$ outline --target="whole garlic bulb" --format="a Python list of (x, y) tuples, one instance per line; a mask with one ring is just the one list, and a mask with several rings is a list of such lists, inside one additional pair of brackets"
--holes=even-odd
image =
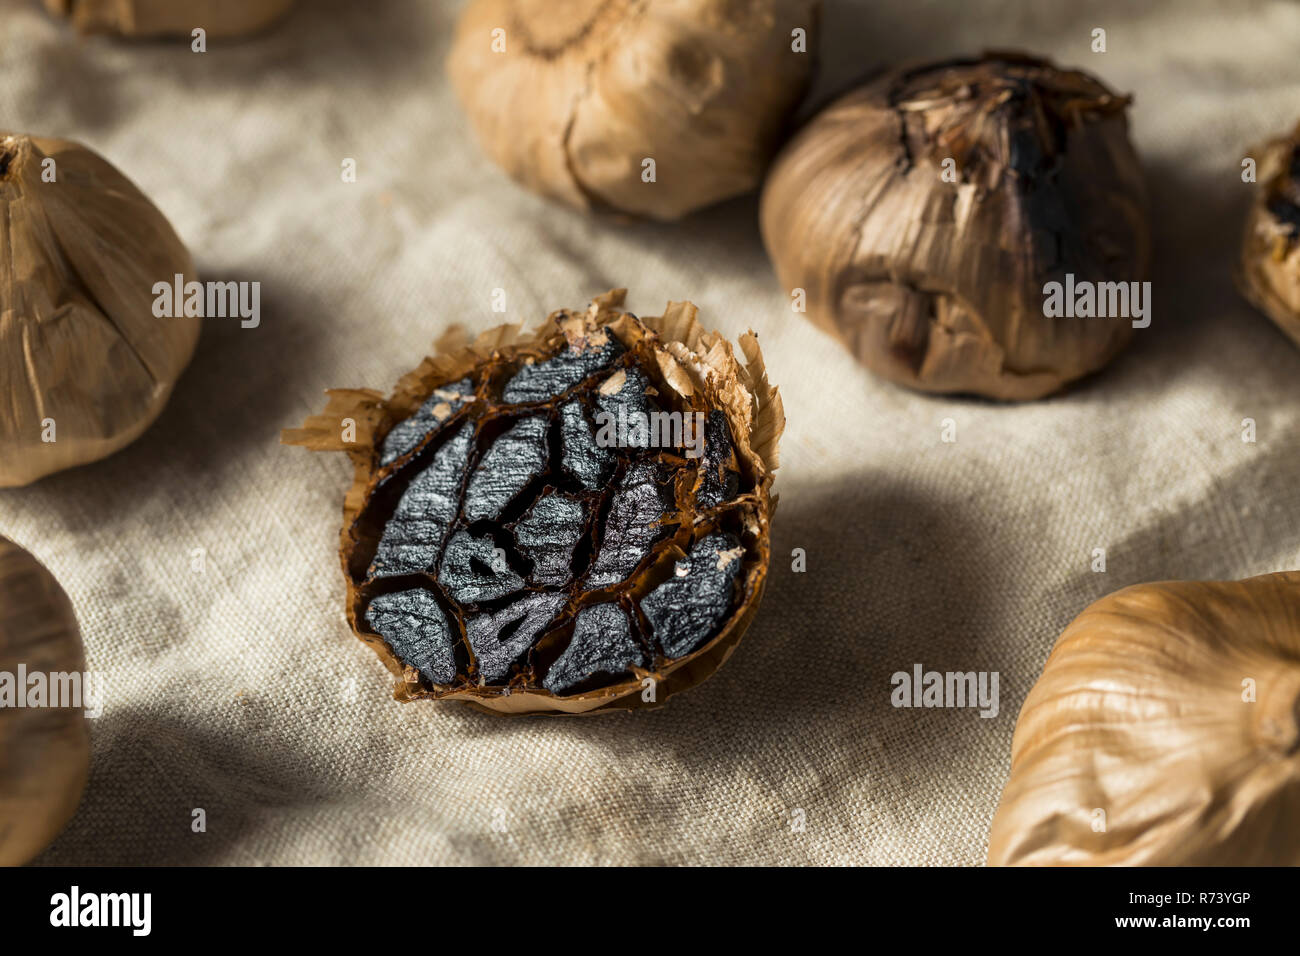
[(1258, 192), (1247, 221), (1236, 276), (1238, 286), (1248, 300), (1267, 315), (1295, 342), (1300, 346), (1300, 128), (1299, 124), (1291, 135), (1273, 140), (1264, 147), (1258, 166)]
[(0, 403), (0, 487), (23, 485), (56, 471), (103, 458), (135, 440), (161, 412), (196, 346), (202, 320), (192, 317), (154, 317), (155, 283), (197, 278), (190, 255), (163, 215), (127, 178), (97, 154), (73, 142), (0, 133), (0, 380), (5, 383), (5, 400)]
[(133, 37), (149, 37), (169, 35), (188, 35), (196, 28), (203, 28), (209, 37), (238, 37), (262, 31), (286, 15), (295, 0), (43, 0), (47, 9), (54, 16), (68, 19), (77, 30), (84, 33), (111, 33)]
[(1039, 398), (1106, 364), (1132, 336), (1131, 319), (1045, 316), (1045, 285), (1069, 275), (1093, 282), (1126, 282), (1144, 279), (1150, 257), (1147, 200), (1142, 171), (1127, 135), (1126, 100), (1083, 72), (1058, 69), (1047, 61), (1014, 54), (987, 54), (983, 57), (893, 70), (835, 101), (805, 126), (777, 157), (762, 194), (761, 223), (765, 244), (786, 290), (804, 289), (808, 317), (838, 338), (872, 372), (922, 391), (971, 393), (1012, 400)]
[(532, 190), (578, 207), (667, 220), (755, 188), (770, 158), (785, 119), (803, 95), (813, 70), (812, 36), (819, 6), (817, 0), (570, 0), (473, 0), (462, 13), (448, 64), (450, 76), (484, 149), (508, 174)]
[[(32, 707), (0, 706), (0, 866), (21, 865), (36, 856), (63, 828), (78, 806), (88, 776), (90, 747), (86, 719), (80, 707)], [(85, 674), (85, 660), (78, 625), (68, 598), (51, 574), (26, 551), (0, 536), (0, 674), (8, 675), (16, 683), (20, 664), (29, 674)], [(23, 694), (27, 688), (19, 685), (14, 692)]]
[(1285, 572), (1228, 582), (1166, 582), (1125, 588), (1092, 604), (1062, 633), (1022, 708), (1013, 739), (1011, 773), (991, 827), (989, 864), (1300, 865), (1300, 572)]

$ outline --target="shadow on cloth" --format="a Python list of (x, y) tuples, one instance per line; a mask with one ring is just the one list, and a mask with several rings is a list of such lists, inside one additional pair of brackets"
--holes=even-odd
[[(774, 840), (788, 833), (790, 809), (838, 806), (843, 792), (890, 788), (905, 814), (908, 797), (933, 778), (934, 768), (978, 760), (1003, 761), (1016, 713), (1008, 702), (1021, 698), (1038, 672), (992, 655), (991, 643), (1012, 602), (1013, 579), (1023, 571), (995, 561), (987, 543), (996, 539), (999, 518), (993, 510), (964, 501), (936, 499), (864, 475), (782, 495), (775, 521), (774, 556), (762, 608), (738, 650), (722, 669), (701, 686), (671, 699), (663, 709), (569, 720), (547, 718), (546, 732), (566, 737), (576, 750), (603, 749), (612, 770), (598, 793), (556, 794), (557, 800), (573, 804), (573, 827), (583, 828), (598, 805), (605, 830), (585, 835), (594, 846), (613, 838), (610, 821), (631, 820), (627, 838), (643, 846), (642, 861), (672, 861), (683, 857), (656, 842), (643, 825), (648, 814), (664, 832), (699, 830), (686, 817), (718, 813), (731, 782), (750, 790), (757, 779), (766, 802), (754, 812), (770, 816)], [(1002, 712), (997, 720), (983, 720), (971, 709), (894, 709), (890, 676), (917, 663), (929, 670), (1001, 670)], [(522, 752), (529, 747), (538, 721), (508, 721), (460, 709), (447, 712), (461, 736), (517, 740)], [(641, 774), (633, 786), (617, 777), (618, 766), (662, 766), (662, 778)], [(798, 547), (807, 551), (807, 572), (791, 571), (791, 550)], [(720, 818), (720, 841), (728, 828), (747, 824)], [(854, 832), (852, 820), (828, 821), (820, 822)], [(788, 859), (799, 859), (800, 849), (792, 845)]]
[[(450, 16), (447, 12), (448, 28), (424, 32), (425, 14), (408, 0), (308, 0), (298, 3), (286, 19), (264, 34), (236, 42), (211, 41), (207, 57), (191, 57), (176, 76), (180, 83), (258, 88), (270, 83), (283, 83), (308, 87), (345, 82), (351, 87), (380, 89), (410, 82), (410, 70), (431, 48), (448, 40)], [(219, 49), (220, 57), (210, 55)]]
[[(80, 37), (64, 23), (50, 23), (38, 51), (43, 76), (60, 76), (60, 95), (53, 100), (48, 129), (91, 131), (111, 130), (127, 120), (130, 105), (114, 82), (123, 57), (129, 57), (132, 73), (154, 76), (158, 88), (182, 87), (195, 92), (195, 109), (201, 109), (202, 97), (233, 86), (255, 91), (272, 84), (289, 84), (306, 89), (346, 82), (349, 86), (381, 92), (407, 82), (422, 58), (449, 41), (455, 11), (442, 11), (438, 30), (424, 30), (425, 15), (408, 0), (302, 0), (285, 19), (267, 31), (246, 38), (210, 39), (205, 54), (194, 54), (189, 36), (133, 39), (105, 36)], [(31, 15), (45, 17), (44, 11), (34, 10)]]
[[(92, 725), (92, 768), (81, 806), (61, 837), (35, 862), (42, 864), (84, 865), (88, 860), (66, 857), (60, 848), (95, 847), (93, 865), (199, 865), (207, 863), (259, 862), (239, 859), (239, 847), (259, 828), (293, 816), (291, 812), (340, 799), (340, 768), (326, 760), (303, 752), (275, 733), (256, 733), (253, 727), (232, 725), (223, 732), (203, 725), (182, 727), (130, 706), (122, 711), (109, 710)], [(192, 812), (199, 807), (206, 813), (206, 832), (192, 832)]]

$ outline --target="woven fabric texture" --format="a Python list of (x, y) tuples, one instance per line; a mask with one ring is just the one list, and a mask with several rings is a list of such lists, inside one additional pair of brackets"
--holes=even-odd
[[(1058, 633), (1090, 601), (1127, 584), (1166, 578), (1231, 578), (1295, 567), (1300, 559), (1300, 352), (1234, 293), (1229, 274), (1251, 188), (1239, 168), (1254, 144), (1295, 124), (1300, 96), (1300, 4), (1280, 0), (1066, 3), (908, 1), (826, 4), (820, 94), (888, 61), (1021, 47), (1091, 71), (1136, 98), (1130, 120), (1154, 198), (1154, 321), (1107, 370), (1054, 399), (1020, 406), (921, 396), (871, 378), (832, 340), (792, 312), (758, 238), (756, 197), (733, 200), (674, 225), (622, 224), (585, 217), (519, 190), (480, 153), (442, 70), (459, 3), (404, 0), (307, 0), (272, 34), (194, 54), (187, 43), (80, 40), (27, 0), (0, 2), (0, 123), (11, 130), (76, 139), (101, 152), (153, 198), (190, 247), (205, 277), (262, 282), (262, 325), (207, 319), (198, 351), (162, 418), (135, 444), (107, 460), (0, 494), (0, 532), (32, 551), (63, 583), (79, 614), (91, 669), (105, 676), (106, 709), (92, 725), (93, 769), (81, 809), (41, 864), (394, 864), (475, 863), (980, 864), (1006, 771), (1016, 714)], [(734, 337), (753, 327), (786, 403), (773, 564), (762, 609), (739, 651), (714, 678), (659, 710), (586, 719), (501, 719), (452, 705), (394, 703), (389, 675), (345, 625), (336, 546), (348, 461), (278, 444), (279, 431), (322, 409), (326, 387), (391, 387), (452, 321), (477, 329), (544, 315), (625, 285), (632, 311), (657, 315), (669, 299), (692, 299), (705, 323)], [(924, 668), (999, 673), (1000, 713), (891, 707), (891, 673)], [(1089, 51), (1093, 28), (1107, 30), (1108, 53)], [(507, 314), (492, 312), (493, 289), (506, 290)], [(356, 159), (357, 182), (341, 182), (341, 163)], [(1094, 548), (1107, 549), (1106, 573), (1090, 568)], [(794, 548), (806, 549), (807, 572), (791, 570)], [(206, 810), (207, 832), (192, 831), (193, 809)]]

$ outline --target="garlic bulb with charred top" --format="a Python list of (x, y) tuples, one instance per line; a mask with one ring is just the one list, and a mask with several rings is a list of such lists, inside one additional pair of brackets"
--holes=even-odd
[[(840, 98), (813, 119), (779, 155), (762, 193), (761, 222), (765, 242), (785, 289), (804, 291), (809, 318), (837, 337), (873, 372), (923, 391), (971, 393), (1012, 400), (1039, 398), (1106, 364), (1133, 335), (1135, 308), (1148, 265), (1149, 229), (1144, 176), (1127, 135), (1125, 99), (1082, 72), (1059, 69), (1045, 61), (1015, 54), (988, 54), (981, 57), (894, 70)], [(1054, 310), (1048, 293), (1052, 283), (1097, 290), (1096, 303), (1125, 301), (1117, 316), (1102, 308)]]

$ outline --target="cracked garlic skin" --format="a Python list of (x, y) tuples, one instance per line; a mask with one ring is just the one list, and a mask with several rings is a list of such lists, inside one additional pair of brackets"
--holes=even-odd
[(761, 233), (786, 291), (805, 290), (807, 317), (839, 339), (864, 366), (887, 379), (930, 393), (968, 393), (1008, 400), (1038, 399), (1105, 365), (1134, 333), (1129, 318), (1045, 317), (1044, 284), (1066, 277), (1101, 283), (1143, 280), (1148, 267), (1150, 230), (1143, 173), (1127, 135), (1126, 99), (1088, 75), (1017, 54), (989, 55), (891, 71), (837, 100), (810, 121), (778, 156), (762, 192)]
[(159, 210), (120, 172), (95, 153), (73, 142), (0, 133), (0, 381), (4, 382), (5, 400), (0, 406), (0, 487), (25, 485), (50, 473), (104, 458), (135, 440), (160, 414), (197, 344), (201, 321), (193, 317), (154, 317), (155, 283), (197, 278), (189, 253)]
[[(772, 471), (783, 417), (753, 334), (742, 337), (743, 364), (724, 338), (701, 327), (690, 303), (672, 303), (663, 317), (640, 318), (620, 310), (624, 290), (614, 290), (583, 311), (559, 310), (535, 333), (511, 325), (487, 331), (471, 345), (426, 359), (387, 401), (370, 392), (338, 391), (325, 413), (283, 436), (287, 443), (348, 452), (357, 468), (341, 538), (350, 623), (398, 678), (398, 699), (455, 699), (495, 713), (581, 714), (654, 706), (709, 677), (737, 646), (758, 606), (769, 562)], [(359, 423), (355, 443), (339, 441), (341, 420)]]
[(278, 22), (293, 6), (295, 0), (44, 0), (46, 9), (53, 15), (67, 20), (81, 33), (106, 33), (132, 37), (189, 36), (195, 28), (204, 28), (209, 38), (233, 38), (261, 32)]
[(1238, 287), (1247, 299), (1270, 318), (1295, 344), (1300, 345), (1300, 128), (1299, 124), (1291, 135), (1273, 140), (1263, 148), (1257, 174), (1257, 195), (1248, 217), (1235, 276)]
[(1300, 571), (1226, 582), (1167, 582), (1128, 587), (1093, 603), (1062, 633), (1021, 710), (1012, 743), (1011, 772), (991, 827), (988, 862), (997, 865), (1300, 865)]
[[(0, 866), (22, 865), (38, 855), (59, 833), (76, 810), (88, 777), (90, 747), (86, 716), (80, 707), (18, 706), (4, 694), (26, 693), (29, 688), (15, 685), (0, 693)], [(85, 674), (84, 654), (78, 625), (68, 598), (53, 576), (28, 552), (0, 536), (0, 673), (15, 679), (22, 664), (26, 674), (58, 674)]]
[[(819, 4), (814, 0), (582, 0), (473, 0), (461, 15), (447, 71), (483, 148), (509, 175), (529, 189), (579, 208), (668, 221), (755, 188), (777, 145), (783, 124), (806, 90), (814, 65), (813, 41)], [(803, 30), (807, 52), (796, 52), (795, 30)], [(654, 182), (647, 182), (646, 160), (654, 160)]]

